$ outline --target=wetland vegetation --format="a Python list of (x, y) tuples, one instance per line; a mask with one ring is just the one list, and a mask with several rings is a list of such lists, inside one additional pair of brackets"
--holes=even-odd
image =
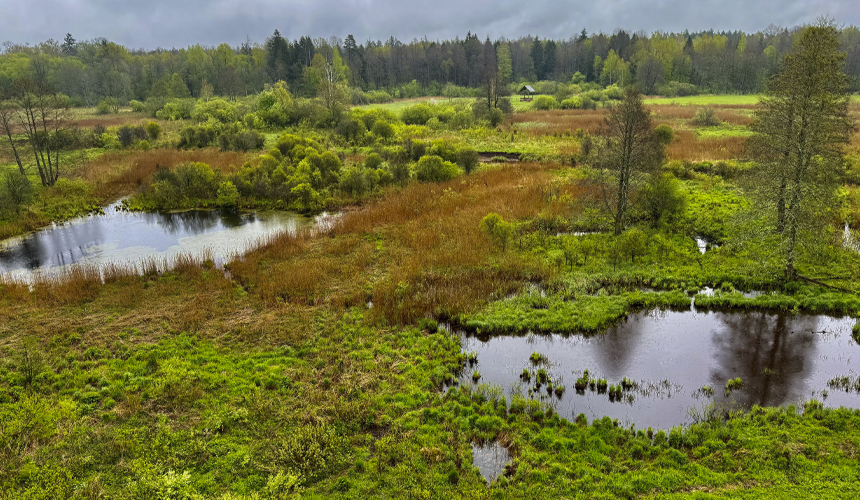
[[(186, 50), (229, 62), (212, 84), (186, 71), (131, 83), (120, 95), (91, 96), (65, 84), (112, 60), (114, 72), (154, 62), (108, 42), (9, 48), (0, 57), (5, 136), (0, 156), (0, 237), (19, 237), (0, 248), (0, 271), (32, 254), (54, 266), (56, 255), (98, 253), (106, 240), (71, 237), (119, 219), (123, 230), (140, 216), (164, 226), (176, 218), (246, 226), (280, 212), (270, 229), (232, 256), (199, 249), (133, 265), (76, 265), (30, 280), (0, 275), (0, 498), (69, 499), (497, 498), (856, 497), (860, 492), (860, 341), (860, 255), (847, 238), (860, 228), (860, 141), (851, 126), (860, 106), (850, 95), (856, 62), (838, 54), (856, 51), (856, 28), (837, 29), (825, 23), (791, 33), (752, 34), (741, 38), (707, 34), (636, 39), (617, 33), (594, 65), (602, 35), (583, 36), (569, 47), (589, 54), (584, 72), (548, 67), (549, 41), (536, 40), (542, 63), (523, 71), (512, 58), (523, 42), (456, 41), (483, 69), (445, 82), (359, 80), (358, 59), (385, 49), (270, 38), (266, 46)], [(712, 54), (741, 55), (750, 78), (663, 75), (648, 88), (644, 68), (707, 68)], [(29, 137), (18, 116), (26, 96), (52, 96), (54, 135)], [(814, 134), (780, 135), (779, 111), (799, 95), (806, 106)], [(59, 145), (46, 181), (29, 150), (34, 143)], [(799, 85), (812, 49), (830, 55), (814, 85)], [(71, 219), (54, 230), (54, 243), (21, 248), (30, 231)], [(514, 81), (530, 81), (545, 98), (527, 101), (507, 95), (521, 86)], [(155, 236), (115, 234), (123, 244), (162, 245)], [(632, 144), (649, 156), (632, 164), (619, 153)], [(790, 148), (809, 135), (818, 142), (808, 155)], [(765, 95), (658, 96), (705, 92), (761, 92)], [(309, 215), (340, 211), (328, 224), (311, 224)], [(652, 98), (617, 83), (617, 77), (632, 78)], [(310, 43), (311, 59), (304, 64), (291, 52)], [(765, 53), (786, 63), (756, 64)], [(627, 121), (638, 144), (625, 143)]]

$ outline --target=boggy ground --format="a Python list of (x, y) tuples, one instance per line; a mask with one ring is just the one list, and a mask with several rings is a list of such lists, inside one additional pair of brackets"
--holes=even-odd
[[(832, 311), (857, 310), (850, 296), (780, 283), (750, 248), (733, 249), (730, 244), (700, 256), (690, 236), (653, 232), (645, 254), (618, 255), (607, 235), (586, 236), (570, 257), (564, 253), (572, 236), (559, 235), (591, 220), (583, 174), (551, 163), (489, 168), (449, 181), (389, 189), (381, 199), (346, 213), (331, 232), (276, 236), (223, 272), (198, 259), (181, 259), (166, 275), (144, 268), (142, 276), (116, 269), (104, 276), (87, 269), (28, 288), (8, 283), (0, 287), (0, 498), (256, 499), (309, 498), (671, 498), (695, 494), (701, 497), (856, 497), (860, 491), (860, 411), (824, 409), (812, 401), (803, 409), (755, 409), (724, 420), (719, 412), (689, 428), (638, 430), (620, 428), (607, 419), (590, 422), (561, 420), (549, 406), (515, 397), (508, 402), (499, 388), (486, 386), (442, 392), (442, 385), (465, 366), (458, 341), (426, 318), (490, 322), (533, 321), (532, 312), (582, 308), (597, 327), (636, 307), (671, 305), (679, 292), (653, 297), (633, 290), (642, 286), (693, 290), (705, 285), (766, 287), (781, 292), (771, 306)], [(683, 231), (725, 236), (727, 215), (745, 206), (736, 190), (718, 177), (696, 176), (683, 184), (689, 198)], [(471, 462), (470, 442), (495, 438), (514, 456), (503, 477), (488, 487)], [(825, 261), (807, 261), (805, 270), (823, 266), (845, 276), (844, 287), (856, 284), (857, 255), (835, 248)], [(487, 213), (496, 213), (515, 227), (510, 241), (494, 242), (477, 228)], [(520, 292), (536, 282), (547, 290), (546, 304), (525, 304)], [(747, 299), (726, 294), (736, 305)]]

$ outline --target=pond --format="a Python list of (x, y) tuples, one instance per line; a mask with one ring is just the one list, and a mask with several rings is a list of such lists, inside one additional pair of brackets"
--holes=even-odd
[[(461, 375), (460, 384), (474, 384), (472, 372), (477, 369), (482, 377), (477, 383), (499, 384), (507, 395), (517, 393), (551, 404), (562, 417), (572, 420), (581, 412), (591, 419), (607, 416), (627, 426), (661, 429), (694, 422), (711, 403), (722, 409), (747, 409), (752, 406), (800, 405), (813, 397), (828, 406), (860, 408), (860, 392), (827, 386), (830, 380), (844, 375), (855, 381), (860, 371), (860, 348), (850, 336), (854, 319), (764, 312), (706, 312), (690, 311), (654, 311), (634, 314), (602, 335), (590, 336), (537, 335), (478, 337), (461, 332), (463, 351), (477, 353), (477, 364), (468, 366)], [(574, 386), (587, 369), (591, 380), (604, 379), (611, 385), (619, 385), (625, 377), (633, 383), (616, 396), (598, 387), (577, 391)], [(544, 369), (553, 385), (566, 387), (562, 394), (546, 392), (547, 382), (535, 390), (537, 371)], [(739, 377), (744, 386), (727, 393), (726, 386), (729, 380)], [(546, 357), (536, 363), (529, 359), (534, 351)], [(532, 372), (529, 381), (520, 378), (524, 368)]]
[[(209, 210), (193, 210), (177, 212), (133, 212), (123, 211), (119, 202), (104, 208), (104, 215), (89, 215), (0, 242), (0, 274), (28, 281), (36, 272), (52, 272), (77, 263), (99, 265), (111, 262), (119, 264), (135, 264), (151, 257), (168, 258), (183, 253), (199, 256), (209, 251), (218, 263), (237, 253), (242, 253), (262, 237), (280, 231), (294, 231), (301, 226), (315, 223), (314, 219), (288, 212), (244, 212)], [(325, 216), (319, 216), (316, 223), (320, 224), (327, 220)]]

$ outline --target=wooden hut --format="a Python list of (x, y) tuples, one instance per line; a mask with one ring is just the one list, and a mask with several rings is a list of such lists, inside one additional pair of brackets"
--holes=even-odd
[(521, 100), (523, 102), (531, 102), (533, 99), (532, 95), (536, 92), (530, 85), (525, 85), (517, 92), (522, 95)]

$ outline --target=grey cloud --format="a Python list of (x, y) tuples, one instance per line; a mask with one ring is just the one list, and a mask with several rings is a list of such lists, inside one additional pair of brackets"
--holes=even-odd
[(604, 0), (589, 2), (579, 0), (466, 2), (461, 0), (416, 1), (412, 0), (292, 0), (288, 1), (268, 0), (151, 0), (144, 2), (105, 0), (31, 0), (27, 2), (4, 1), (0, 6), (0, 39), (32, 44), (51, 38), (59, 40), (69, 31), (78, 39), (102, 37), (136, 48), (181, 47), (196, 43), (215, 45), (225, 42), (235, 46), (247, 37), (260, 42), (277, 28), (285, 36), (292, 39), (305, 35), (320, 37), (355, 35), (358, 41), (384, 39), (393, 35), (405, 42), (414, 38), (445, 39), (471, 32), (482, 36), (515, 38), (527, 34), (556, 38), (568, 38), (581, 30), (611, 32), (618, 28), (634, 31), (761, 30), (772, 24), (789, 27), (811, 22), (821, 15), (834, 16), (839, 24), (860, 25), (860, 9), (856, 9), (856, 0), (651, 0)]

